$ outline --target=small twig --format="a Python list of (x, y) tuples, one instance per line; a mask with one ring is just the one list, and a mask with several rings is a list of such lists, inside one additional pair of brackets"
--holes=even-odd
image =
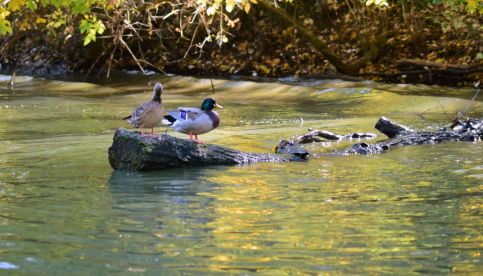
[(198, 29), (200, 25), (199, 23), (196, 28), (193, 35), (189, 46), (185, 53), (183, 58), (186, 58), (189, 52), (193, 45), (195, 39), (197, 35)]
[(143, 73), (144, 75), (145, 73), (145, 72), (143, 68), (139, 62), (139, 61), (131, 50), (130, 48), (124, 40), (120, 37), (119, 40), (122, 44), (128, 51), (133, 58), (136, 63), (140, 69)]
[(8, 85), (9, 89), (13, 89), (15, 84), (16, 71), (14, 71), (11, 76), (11, 78), (9, 82), (8, 81)]
[(425, 113), (431, 110), (441, 108), (442, 110), (444, 115), (449, 119), (450, 116), (447, 115), (449, 115), (446, 111), (444, 105), (440, 103), (438, 106), (432, 107), (427, 109), (422, 112), (419, 112), (415, 114), (422, 119), (425, 119), (424, 114), (425, 116)]
[(112, 52), (111, 53), (108, 63), (108, 68), (106, 77), (109, 78), (112, 64), (113, 58), (118, 46), (118, 44), (116, 43)]
[(211, 78), (210, 80), (212, 88), (212, 92), (214, 95), (215, 91), (214, 84), (213, 85), (213, 81)]
[(466, 112), (474, 102), (480, 91), (479, 84), (480, 86), (480, 82), (478, 81), (475, 85), (476, 92), (472, 99), (471, 100), (465, 107), (462, 111), (458, 111), (456, 117), (457, 118), (464, 115)]

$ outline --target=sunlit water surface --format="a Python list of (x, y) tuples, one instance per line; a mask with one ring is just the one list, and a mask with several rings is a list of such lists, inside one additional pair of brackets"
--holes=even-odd
[[(392, 274), (407, 275), (425, 273), (436, 275), (455, 272), (475, 275), (482, 272), (483, 143), (451, 143), (400, 148), (384, 154), (369, 156), (325, 156), (302, 163), (262, 164), (228, 167), (184, 168), (148, 173), (113, 172), (107, 161), (107, 151), (116, 127), (130, 127), (119, 118), (130, 114), (136, 105), (149, 99), (153, 81), (161, 81), (166, 85), (163, 97), (167, 109), (183, 106), (198, 106), (204, 97), (211, 96), (224, 106), (221, 128), (201, 137), (207, 142), (255, 152), (270, 152), (280, 139), (305, 133), (309, 127), (327, 130), (342, 134), (357, 131), (372, 131), (378, 117), (384, 116), (418, 129), (435, 130), (447, 124), (457, 111), (465, 108), (473, 94), (471, 90), (334, 81), (307, 81), (282, 84), (214, 80), (215, 94), (209, 80), (179, 77), (158, 77), (122, 76), (100, 85), (78, 82), (51, 81), (18, 76), (15, 90), (6, 89), (8, 77), (2, 76), (0, 84), (0, 273), (61, 275), (122, 273), (173, 274), (251, 274), (257, 272), (273, 275), (296, 274)], [(348, 144), (325, 143), (308, 147), (313, 153), (328, 152), (333, 148), (345, 148)], [(481, 97), (469, 109), (469, 116), (483, 117)], [(168, 132), (180, 138), (185, 135)]]

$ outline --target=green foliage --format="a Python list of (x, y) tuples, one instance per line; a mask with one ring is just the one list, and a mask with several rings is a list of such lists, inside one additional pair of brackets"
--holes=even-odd
[(3, 7), (0, 7), (0, 35), (6, 35), (12, 33), (12, 29), (10, 21), (9, 21), (5, 18), (11, 13)]
[(0, 36), (10, 35), (15, 31), (22, 31), (30, 29), (37, 29), (50, 31), (54, 31), (62, 27), (69, 27), (77, 21), (80, 32), (84, 35), (84, 46), (96, 40), (96, 34), (102, 34), (105, 30), (105, 26), (102, 22), (98, 20), (92, 9), (96, 7), (107, 8), (113, 2), (119, 1), (107, 0), (11, 0), (4, 6), (0, 6)]
[(91, 42), (96, 41), (96, 35), (99, 34), (103, 34), (105, 30), (105, 25), (94, 16), (91, 15), (89, 16), (86, 15), (84, 19), (81, 20), (79, 25), (80, 31), (84, 36), (84, 46), (90, 43)]
[[(255, 13), (256, 16), (266, 16), (266, 11), (282, 18), (280, 14), (289, 13), (293, 19), (323, 40), (334, 42), (339, 41), (339, 33), (326, 35), (331, 31), (320, 32), (320, 27), (325, 22), (320, 18), (329, 14), (336, 19), (331, 21), (350, 26), (350, 22), (356, 23), (345, 39), (353, 40), (350, 45), (362, 44), (361, 49), (389, 36), (393, 44), (416, 44), (423, 39), (428, 30), (439, 30), (448, 37), (464, 32), (469, 33), (480, 27), (474, 16), (468, 16), (468, 13), (483, 13), (483, 0), (350, 0), (343, 1), (333, 0), (320, 1), (266, 0), (205, 0), (183, 1), (175, 0), (153, 1), (123, 0), (15, 0), (3, 1), (4, 5), (0, 5), (0, 36), (8, 36), (22, 31), (37, 30), (46, 33), (47, 37), (59, 42), (65, 41), (76, 34), (82, 36), (84, 46), (93, 43), (103, 34), (102, 55), (109, 55), (110, 61), (106, 63), (110, 65), (117, 55), (129, 55), (143, 71), (142, 64), (153, 66), (149, 58), (144, 59), (146, 52), (152, 53), (156, 51), (143, 46), (152, 44), (143, 42), (155, 39), (173, 39), (177, 47), (186, 49), (183, 59), (192, 53), (203, 53), (206, 44), (217, 44), (221, 46), (243, 31), (239, 28), (243, 24), (253, 24), (242, 20), (248, 14), (253, 15), (253, 9), (263, 9), (264, 13)], [(393, 30), (385, 30), (384, 21), (394, 14), (404, 22), (395, 25)], [(266, 20), (256, 20), (256, 24), (262, 27), (269, 25)], [(259, 69), (267, 74), (272, 69), (260, 64)], [(435, 48), (430, 59), (436, 59), (440, 53)], [(350, 54), (351, 60), (357, 58), (357, 54)], [(357, 25), (363, 25), (362, 29), (357, 29)], [(481, 54), (475, 58), (481, 61)], [(472, 60), (477, 55), (472, 52)], [(403, 35), (397, 36), (397, 32)]]

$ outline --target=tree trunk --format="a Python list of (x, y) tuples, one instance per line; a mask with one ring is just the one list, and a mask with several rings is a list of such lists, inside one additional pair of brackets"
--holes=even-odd
[(322, 40), (318, 39), (314, 33), (306, 28), (299, 22), (291, 16), (284, 10), (273, 6), (271, 2), (266, 0), (260, 0), (258, 2), (260, 6), (271, 13), (275, 15), (288, 25), (295, 27), (300, 33), (302, 37), (309, 41), (313, 45), (339, 72), (344, 73), (351, 73), (355, 70), (344, 63), (337, 55), (332, 52), (329, 48)]

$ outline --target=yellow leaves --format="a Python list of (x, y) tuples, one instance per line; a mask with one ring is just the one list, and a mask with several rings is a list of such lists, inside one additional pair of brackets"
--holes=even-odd
[(36, 19), (35, 23), (38, 24), (44, 24), (48, 21), (44, 18), (40, 17)]
[(330, 41), (337, 41), (335, 40), (339, 39), (339, 35), (336, 33), (334, 34), (330, 34), (329, 38), (330, 36)]
[(0, 19), (5, 19), (10, 13), (10, 11), (6, 10), (4, 7), (0, 6)]
[(236, 1), (234, 0), (226, 0), (226, 2), (225, 7), (227, 12), (230, 13), (232, 12), (236, 4)]
[(268, 75), (270, 73), (271, 69), (270, 69), (264, 65), (259, 65), (258, 68), (259, 69), (265, 74)]
[(477, 11), (478, 11), (479, 14), (483, 14), (483, 1), (481, 0), (469, 0), (467, 1), (467, 5), (466, 7), (467, 11), (471, 14)]
[(250, 10), (251, 6), (250, 2), (247, 1), (242, 4), (243, 6), (244, 11), (248, 14)]
[(25, 31), (30, 29), (31, 27), (30, 23), (25, 21), (26, 20), (22, 20), (22, 21), (16, 23), (16, 29), (20, 30), (21, 31)]
[(257, 4), (256, 3), (258, 2), (255, 0), (225, 0), (225, 8), (228, 13), (231, 13), (237, 5), (238, 7), (238, 8), (242, 9), (247, 13), (249, 13), (251, 9), (251, 3)]
[(294, 45), (292, 43), (288, 43), (290, 44), (287, 44), (284, 48), (285, 51), (290, 49), (294, 48)]
[(13, 11), (17, 11), (20, 10), (21, 7), (24, 6), (26, 1), (24, 0), (10, 0), (12, 1), (8, 2), (8, 6), (9, 10)]
[(0, 35), (6, 35), (12, 33), (12, 30), (10, 21), (5, 18), (11, 13), (4, 8), (5, 7), (0, 6)]

